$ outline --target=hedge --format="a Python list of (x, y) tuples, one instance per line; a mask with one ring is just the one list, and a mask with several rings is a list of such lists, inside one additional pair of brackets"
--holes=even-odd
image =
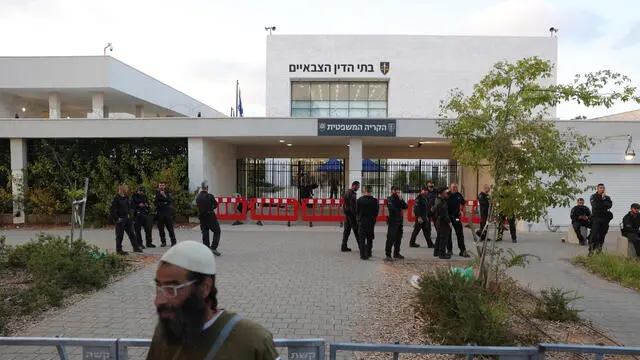
[[(71, 200), (81, 195), (84, 185), (84, 178), (88, 177), (90, 181), (87, 212), (87, 221), (94, 224), (101, 224), (108, 221), (110, 202), (116, 192), (118, 184), (127, 184), (133, 193), (141, 184), (147, 188), (147, 195), (152, 199), (154, 189), (160, 181), (166, 183), (174, 198), (175, 216), (189, 216), (194, 214), (191, 204), (194, 194), (188, 190), (187, 153), (187, 138), (156, 139), (144, 138), (141, 139), (31, 139), (27, 141), (28, 163), (25, 171), (26, 185), (24, 192), (28, 214), (47, 215), (71, 213)], [(10, 171), (10, 154), (8, 138), (0, 143), (0, 213), (10, 213), (12, 209)]]

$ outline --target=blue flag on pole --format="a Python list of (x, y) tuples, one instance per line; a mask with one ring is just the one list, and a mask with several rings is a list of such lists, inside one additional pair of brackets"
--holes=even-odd
[(238, 90), (238, 115), (241, 117), (243, 117), (243, 110), (241, 96), (241, 92), (239, 88)]

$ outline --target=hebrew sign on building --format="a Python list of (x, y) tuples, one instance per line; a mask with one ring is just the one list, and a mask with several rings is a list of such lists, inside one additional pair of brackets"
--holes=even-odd
[(359, 63), (355, 64), (335, 63), (317, 63), (295, 64), (289, 64), (289, 72), (294, 73), (298, 72), (302, 73), (306, 73), (310, 72), (315, 73), (331, 73), (335, 74), (342, 73), (374, 73), (378, 68), (382, 75), (387, 75), (390, 70), (390, 62), (386, 61), (380, 61), (378, 67), (371, 63)]
[(353, 137), (363, 136), (396, 137), (396, 119), (351, 119), (329, 118), (320, 118), (318, 121), (318, 136), (355, 136)]

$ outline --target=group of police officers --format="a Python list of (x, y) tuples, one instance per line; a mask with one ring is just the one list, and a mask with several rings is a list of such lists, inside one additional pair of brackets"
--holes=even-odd
[[(606, 189), (604, 184), (601, 183), (597, 185), (596, 192), (590, 196), (590, 201), (591, 209), (584, 205), (584, 199), (580, 198), (577, 201), (577, 205), (572, 208), (570, 214), (572, 225), (580, 245), (589, 246), (589, 256), (602, 252), (604, 241), (609, 229), (610, 222), (613, 218), (613, 214), (610, 210), (613, 205), (612, 199), (606, 194)], [(634, 246), (637, 256), (640, 257), (640, 217), (638, 213), (640, 209), (640, 204), (634, 203), (630, 205), (630, 210), (622, 219), (621, 228), (621, 232)], [(583, 227), (591, 230), (590, 233), (585, 237), (581, 230)]]
[[(409, 243), (410, 247), (418, 248), (417, 237), (422, 230), (428, 247), (434, 249), (434, 256), (443, 259), (450, 259), (453, 253), (452, 228), (455, 232), (460, 257), (469, 257), (465, 244), (461, 213), (465, 205), (464, 196), (459, 192), (456, 184), (435, 189), (432, 183), (427, 183), (416, 198), (413, 208), (415, 221)], [(155, 248), (152, 239), (153, 220), (150, 215), (151, 207), (143, 185), (130, 199), (127, 194), (129, 186), (121, 185), (111, 204), (111, 217), (115, 220), (116, 250), (118, 254), (127, 255), (121, 246), (125, 231), (135, 252), (142, 252), (144, 248)], [(372, 194), (372, 186), (365, 186), (363, 195), (358, 199), (357, 193), (361, 183), (355, 180), (343, 195), (344, 228), (341, 248), (341, 252), (350, 252), (348, 241), (350, 234), (354, 233), (362, 261), (372, 257), (374, 235), (380, 204)], [(591, 211), (584, 203), (584, 199), (580, 198), (570, 214), (572, 224), (581, 245), (589, 244), (589, 255), (601, 252), (613, 216), (611, 212), (612, 200), (605, 192), (605, 184), (598, 184), (596, 193), (590, 197)], [(403, 234), (403, 211), (408, 209), (408, 204), (403, 198), (399, 187), (391, 186), (391, 194), (387, 199), (387, 230), (385, 248), (385, 262), (404, 258), (400, 251)], [(203, 243), (217, 256), (221, 255), (218, 249), (221, 236), (221, 229), (214, 210), (219, 206), (215, 196), (208, 192), (208, 185), (206, 181), (201, 184), (200, 192), (193, 202), (198, 210)], [(161, 247), (167, 246), (165, 231), (166, 226), (172, 247), (176, 244), (173, 215), (173, 199), (165, 184), (160, 182), (155, 193), (156, 222), (159, 231)], [(634, 203), (622, 222), (621, 231), (634, 246), (640, 258), (640, 204)], [(490, 186), (486, 184), (478, 196), (481, 221), (480, 228), (476, 233), (482, 242), (487, 240), (487, 225), (490, 202)], [(498, 225), (508, 222), (512, 242), (517, 243), (515, 217), (498, 214)], [(502, 240), (504, 227), (499, 225), (497, 242)], [(590, 234), (585, 238), (581, 231), (582, 226), (591, 229)], [(432, 222), (437, 233), (435, 244), (431, 237)], [(142, 240), (142, 228), (145, 232), (145, 245)], [(209, 231), (213, 232), (213, 240), (209, 240)], [(133, 213), (133, 223), (129, 217)]]
[[(450, 259), (453, 253), (452, 233), (451, 228), (455, 231), (458, 244), (459, 255), (463, 257), (470, 257), (466, 249), (464, 239), (463, 226), (461, 220), (461, 209), (466, 202), (454, 183), (449, 187), (434, 188), (433, 184), (428, 183), (417, 196), (413, 209), (416, 218), (409, 246), (414, 247), (421, 247), (416, 241), (418, 234), (422, 231), (426, 239), (428, 248), (434, 248), (434, 256), (444, 259)], [(379, 202), (372, 194), (372, 186), (365, 186), (363, 196), (356, 198), (361, 183), (355, 180), (343, 195), (344, 228), (341, 249), (342, 253), (352, 251), (348, 246), (349, 234), (354, 233), (360, 252), (360, 259), (365, 260), (371, 259), (374, 236), (374, 230), (379, 212)], [(400, 252), (401, 242), (403, 235), (403, 211), (408, 209), (408, 203), (402, 198), (400, 188), (396, 186), (391, 186), (391, 194), (387, 199), (387, 231), (385, 249), (385, 261), (391, 261), (405, 258)], [(431, 221), (437, 233), (435, 244), (431, 238)]]
[[(115, 221), (116, 249), (117, 253), (121, 255), (127, 254), (122, 247), (122, 243), (125, 231), (131, 243), (134, 252), (142, 252), (145, 247), (142, 240), (142, 228), (145, 232), (146, 248), (152, 248), (156, 247), (152, 242), (152, 230), (153, 222), (150, 215), (151, 209), (149, 201), (146, 195), (146, 190), (144, 186), (140, 186), (135, 194), (130, 199), (128, 193), (129, 189), (127, 185), (120, 185), (117, 193), (112, 200), (110, 212), (111, 218)], [(167, 189), (165, 183), (160, 183), (155, 193), (155, 205), (156, 213), (155, 220), (160, 234), (161, 247), (167, 246), (165, 228), (165, 226), (169, 235), (171, 246), (176, 245), (176, 239), (174, 230), (173, 209), (173, 199), (171, 194)], [(131, 213), (133, 213), (134, 225), (131, 220)]]
[[(128, 185), (120, 185), (117, 193), (112, 200), (111, 207), (111, 218), (115, 221), (116, 249), (117, 253), (121, 255), (127, 254), (122, 247), (122, 243), (125, 231), (131, 243), (134, 252), (143, 252), (143, 248), (156, 248), (152, 241), (152, 230), (154, 219), (159, 231), (161, 247), (167, 247), (165, 226), (169, 234), (170, 243), (173, 247), (177, 242), (174, 229), (173, 210), (173, 200), (172, 195), (168, 190), (165, 183), (160, 183), (155, 193), (155, 201), (156, 216), (152, 219), (150, 214), (151, 208), (144, 186), (140, 186), (135, 194), (129, 199), (128, 194)], [(215, 213), (218, 203), (215, 197), (208, 192), (208, 183), (202, 182), (199, 195), (194, 199), (193, 203), (198, 209), (203, 243), (210, 248), (213, 254), (217, 256), (222, 255), (218, 250), (221, 236), (221, 229)], [(142, 228), (145, 232), (146, 247), (142, 239)], [(209, 231), (213, 232), (213, 238), (210, 244), (209, 237)], [(133, 224), (130, 218), (133, 214)]]

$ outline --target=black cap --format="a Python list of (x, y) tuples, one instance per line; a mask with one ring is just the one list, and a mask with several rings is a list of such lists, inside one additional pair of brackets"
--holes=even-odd
[(398, 186), (394, 185), (391, 187), (392, 192), (394, 190), (400, 190), (400, 188)]
[(426, 190), (427, 191), (430, 189), (426, 186), (424, 186), (420, 189), (422, 190)]
[(633, 203), (631, 206), (632, 209), (640, 209), (640, 204), (636, 203)]
[(448, 190), (448, 187), (446, 186), (444, 186), (437, 189), (438, 194), (442, 194), (440, 193), (444, 192)]
[(141, 191), (145, 191), (146, 188), (143, 186), (139, 186), (138, 190)]

